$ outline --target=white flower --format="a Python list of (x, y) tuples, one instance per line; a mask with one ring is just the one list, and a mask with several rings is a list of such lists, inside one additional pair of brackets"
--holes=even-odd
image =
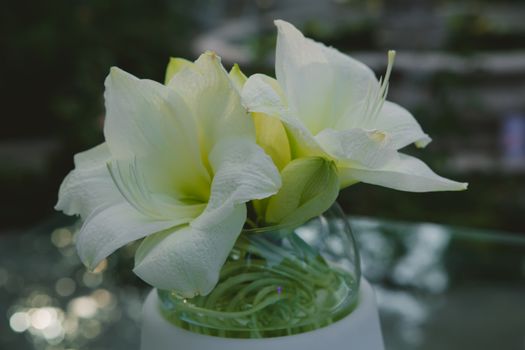
[(56, 208), (70, 215), (79, 214), (84, 220), (77, 242), (79, 255), (84, 263), (92, 268), (117, 249), (133, 241), (147, 237), (137, 251), (134, 272), (145, 281), (158, 288), (175, 290), (187, 297), (198, 294), (205, 295), (210, 292), (217, 282), (220, 270), (244, 225), (247, 215), (246, 202), (267, 197), (277, 192), (281, 183), (278, 171), (272, 161), (256, 143), (253, 122), (240, 102), (240, 97), (216, 55), (208, 51), (195, 62), (169, 68), (169, 82), (167, 86), (148, 80), (140, 80), (118, 68), (112, 68), (106, 82), (106, 120), (104, 130), (106, 142), (92, 149), (75, 156), (75, 168), (66, 178), (61, 187)]
[(379, 185), (401, 190), (418, 192), (466, 189), (467, 184), (452, 181), (437, 175), (421, 161), (397, 151), (412, 143), (420, 147), (426, 146), (431, 140), (408, 111), (396, 104), (386, 100), (389, 78), (394, 58), (394, 52), (389, 52), (388, 67), (385, 78), (379, 81), (368, 67), (348, 56), (305, 37), (289, 23), (279, 20), (274, 22), (278, 28), (276, 59), (276, 80), (261, 74), (252, 75), (245, 84), (242, 92), (243, 102), (251, 112), (262, 113), (267, 117), (280, 118), (286, 129), (289, 141), (289, 150), (292, 160), (308, 156), (322, 157), (335, 161), (342, 188), (357, 182), (362, 182)]

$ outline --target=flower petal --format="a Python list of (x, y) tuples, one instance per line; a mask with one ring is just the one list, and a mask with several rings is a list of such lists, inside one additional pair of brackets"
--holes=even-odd
[(215, 146), (209, 157), (214, 174), (210, 199), (205, 211), (188, 226), (169, 234), (161, 234), (144, 241), (136, 256), (135, 273), (147, 282), (158, 288), (176, 290), (183, 295), (190, 297), (197, 294), (204, 295), (208, 294), (217, 282), (219, 272), (246, 220), (246, 207), (244, 203), (250, 200), (266, 198), (277, 192), (281, 183), (279, 173), (269, 156), (250, 138), (224, 139)]
[(242, 72), (238, 64), (234, 64), (234, 65), (230, 71), (229, 76), (234, 86), (239, 94), (241, 93), (243, 86), (245, 83), (247, 79), (246, 75)]
[(167, 66), (165, 76), (165, 84), (167, 85), (174, 75), (184, 69), (192, 66), (193, 62), (187, 60), (182, 58), (175, 58), (171, 57)]
[(250, 112), (257, 112), (267, 116), (269, 118), (276, 117), (281, 119), (287, 131), (288, 139), (290, 147), (291, 157), (296, 158), (303, 156), (311, 156), (324, 155), (324, 153), (311, 133), (301, 121), (291, 114), (288, 109), (286, 99), (278, 82), (272, 78), (262, 74), (255, 74), (249, 78), (244, 87), (242, 93), (243, 102)]
[(69, 173), (60, 186), (58, 202), (54, 208), (62, 211), (68, 215), (75, 215), (79, 214), (83, 219), (87, 218), (93, 211), (124, 201), (114, 184), (108, 171), (106, 163), (110, 160), (110, 155), (107, 144), (103, 143), (91, 149), (77, 154), (74, 159), (75, 163), (75, 169)]
[(252, 140), (244, 138), (224, 140), (216, 146), (210, 156), (210, 161), (215, 173), (213, 180), (210, 199), (205, 212), (208, 215), (199, 217), (191, 224), (195, 227), (212, 225), (212, 221), (204, 224), (201, 220), (213, 218), (217, 221), (238, 205), (256, 199), (263, 199), (276, 193), (281, 185), (280, 175), (271, 158)]
[(257, 113), (253, 112), (252, 117), (255, 125), (256, 133), (256, 143), (261, 146), (266, 153), (270, 156), (277, 167), (280, 170), (286, 166), (291, 160), (291, 151), (286, 130), (282, 122), (278, 118), (269, 116), (262, 113)]
[(379, 90), (379, 84), (373, 72), (364, 64), (332, 48), (307, 38), (292, 25), (278, 19), (275, 23), (278, 29), (276, 56), (276, 76), (285, 93), (292, 112), (297, 115), (314, 135), (327, 127), (335, 128), (340, 119), (349, 117), (357, 123), (351, 127), (359, 127), (359, 120), (366, 117), (366, 105), (372, 91)]
[(397, 156), (397, 152), (390, 145), (386, 135), (380, 132), (374, 131), (366, 131), (362, 129), (355, 128), (350, 130), (338, 131), (331, 129), (326, 129), (314, 137), (328, 154), (329, 153), (334, 159), (344, 162), (351, 163), (356, 162), (368, 168), (377, 168), (385, 164), (390, 160)]
[(196, 197), (202, 200), (206, 200), (201, 193), (193, 193), (192, 188), (200, 189), (209, 187), (210, 177), (201, 159), (201, 151), (197, 141), (198, 133), (192, 110), (188, 108), (184, 100), (170, 88), (150, 80), (141, 80), (117, 68), (112, 68), (110, 74), (106, 80), (106, 117), (104, 134), (113, 159), (140, 159), (145, 177), (152, 190), (178, 197)]
[(191, 107), (199, 130), (198, 138), (201, 149), (203, 159), (207, 159), (208, 155), (216, 144), (222, 139), (246, 135), (255, 137), (255, 132), (252, 120), (240, 102), (240, 96), (228, 74), (223, 67), (219, 58), (214, 52), (206, 52), (196, 60), (192, 69), (186, 69), (175, 75), (168, 85), (185, 99), (187, 105)]
[(283, 111), (287, 109), (287, 102), (280, 85), (275, 79), (263, 74), (255, 74), (250, 76), (243, 87), (242, 94), (242, 99), (243, 103), (250, 112), (257, 112), (266, 114), (272, 116), (279, 116)]
[(95, 212), (90, 215), (85, 221), (77, 237), (77, 250), (82, 262), (92, 269), (98, 265), (98, 263), (119, 248), (131, 242), (149, 235), (181, 224), (186, 223), (193, 218), (182, 215), (176, 218), (177, 213), (174, 213), (174, 219), (167, 221), (161, 221), (150, 218), (140, 213), (127, 202), (123, 202)]
[[(201, 214), (204, 209), (207, 200), (199, 200), (195, 197), (188, 197), (177, 198), (161, 192), (157, 193), (152, 190), (143, 174), (144, 166), (139, 159), (134, 158), (133, 160), (114, 160), (108, 163), (108, 169), (115, 185), (121, 194), (137, 211), (150, 218), (162, 221), (168, 221), (175, 217), (183, 216), (188, 218), (187, 222)], [(210, 189), (207, 186), (202, 188), (191, 188), (191, 192), (208, 198)]]
[(391, 146), (397, 150), (398, 150), (414, 142), (419, 147), (424, 147), (431, 142), (431, 138), (424, 132), (419, 124), (409, 111), (395, 103), (386, 100), (376, 119), (361, 124), (361, 127), (372, 130), (379, 130), (386, 133), (390, 141)]
[(184, 297), (192, 297), (196, 295), (208, 295), (218, 281), (220, 270), (234, 245), (237, 238), (241, 231), (246, 219), (246, 206), (242, 204), (233, 208), (229, 215), (222, 218), (218, 221), (214, 218), (209, 220), (204, 217), (199, 222), (208, 222), (209, 225), (196, 227), (192, 225), (183, 227), (172, 232), (165, 232), (152, 236), (144, 241), (137, 251), (134, 272), (145, 281), (155, 287), (161, 289), (175, 290)]
[(342, 184), (359, 181), (405, 191), (418, 192), (466, 190), (468, 184), (453, 181), (440, 176), (436, 174), (424, 163), (419, 159), (403, 154), (399, 153), (397, 157), (380, 169), (352, 168), (346, 168), (340, 169), (341, 180)]
[(283, 181), (283, 185), (277, 194), (269, 198), (266, 210), (265, 222), (275, 224), (283, 224), (302, 223), (313, 217), (320, 214), (329, 208), (335, 200), (339, 192), (339, 181), (336, 167), (332, 162), (320, 157), (305, 157), (291, 161), (283, 170), (281, 174)]

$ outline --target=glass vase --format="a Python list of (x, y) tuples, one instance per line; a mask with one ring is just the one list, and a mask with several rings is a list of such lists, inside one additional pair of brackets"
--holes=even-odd
[(335, 203), (328, 211), (298, 226), (276, 226), (243, 230), (222, 269), (218, 283), (209, 295), (190, 298), (184, 298), (171, 291), (159, 290), (160, 310), (165, 319), (176, 326), (195, 333), (228, 338), (266, 338), (292, 335), (307, 332), (327, 326), (349, 315), (357, 305), (361, 275), (359, 255), (356, 242), (344, 213)]

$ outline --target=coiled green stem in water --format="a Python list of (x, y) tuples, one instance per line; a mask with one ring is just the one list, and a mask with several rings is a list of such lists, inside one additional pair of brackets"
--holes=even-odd
[(179, 327), (198, 333), (224, 337), (249, 338), (273, 337), (301, 333), (325, 326), (349, 314), (357, 304), (356, 280), (348, 273), (341, 269), (329, 266), (326, 261), (296, 234), (292, 232), (283, 235), (272, 232), (264, 234), (241, 235), (227, 261), (221, 271), (219, 282), (212, 292), (206, 296), (199, 296), (189, 299), (182, 298), (169, 291), (158, 291), (162, 304), (161, 311), (168, 320)]

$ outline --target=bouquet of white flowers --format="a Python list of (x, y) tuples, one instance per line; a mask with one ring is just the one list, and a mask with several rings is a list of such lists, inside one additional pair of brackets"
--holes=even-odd
[[(75, 168), (62, 183), (56, 208), (69, 215), (80, 215), (83, 224), (77, 237), (79, 258), (91, 269), (117, 249), (133, 241), (143, 240), (136, 253), (134, 272), (153, 287), (174, 293), (182, 298), (205, 297), (212, 292), (221, 278), (221, 269), (232, 253), (249, 251), (242, 236), (243, 229), (267, 227), (295, 227), (321, 214), (331, 207), (342, 188), (361, 182), (413, 192), (463, 190), (467, 185), (439, 177), (420, 160), (398, 151), (414, 142), (419, 147), (425, 147), (431, 140), (410, 113), (399, 105), (386, 100), (395, 53), (388, 52), (388, 66), (385, 76), (378, 80), (367, 66), (348, 56), (305, 37), (289, 23), (277, 20), (278, 34), (275, 65), (276, 79), (262, 74), (246, 77), (236, 64), (228, 74), (215, 52), (205, 52), (194, 63), (177, 57), (170, 60), (164, 84), (138, 78), (117, 68), (112, 68), (105, 82), (106, 119), (104, 129), (105, 142), (75, 156)], [(273, 240), (275, 249), (266, 247), (269, 253), (279, 254), (279, 240)], [(323, 262), (312, 265), (316, 273), (324, 274)], [(258, 251), (250, 251), (252, 264)]]

